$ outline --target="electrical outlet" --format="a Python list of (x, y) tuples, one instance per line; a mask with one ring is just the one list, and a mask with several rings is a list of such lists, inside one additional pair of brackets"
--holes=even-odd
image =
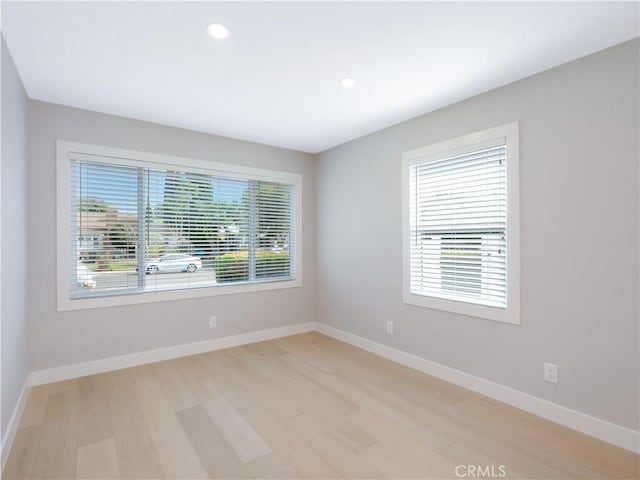
[(394, 332), (394, 325), (392, 321), (387, 321), (386, 324), (386, 330), (387, 334), (393, 334)]
[(210, 316), (209, 319), (209, 328), (216, 328), (217, 326), (217, 317), (215, 316)]
[(544, 380), (551, 383), (558, 384), (558, 365), (554, 364), (544, 362)]

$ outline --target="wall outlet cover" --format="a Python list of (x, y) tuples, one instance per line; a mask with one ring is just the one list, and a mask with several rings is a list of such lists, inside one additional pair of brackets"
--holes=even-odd
[(545, 362), (544, 365), (544, 380), (551, 383), (558, 384), (558, 365)]

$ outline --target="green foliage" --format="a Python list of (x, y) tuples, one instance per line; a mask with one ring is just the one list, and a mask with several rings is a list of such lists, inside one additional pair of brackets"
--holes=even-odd
[(154, 219), (154, 213), (149, 199), (148, 197), (146, 203), (145, 214), (146, 222), (152, 222)]
[(283, 251), (278, 252), (270, 251), (258, 251), (256, 255), (256, 276), (258, 279), (272, 277), (281, 277), (290, 275), (290, 270), (289, 251)]
[(248, 208), (239, 200), (224, 200), (214, 199), (213, 184), (210, 176), (184, 172), (168, 171), (164, 183), (163, 201), (159, 204), (154, 213), (153, 221), (167, 225), (177, 238), (182, 239), (190, 245), (200, 256), (207, 257), (214, 249), (229, 248), (240, 244), (240, 235), (230, 233), (224, 228), (233, 225), (240, 225), (248, 223), (245, 218)]
[(79, 210), (83, 212), (102, 213), (106, 213), (108, 210), (108, 205), (102, 201), (98, 199), (94, 198), (81, 198), (80, 201)]
[(215, 258), (213, 264), (216, 275), (216, 281), (219, 283), (226, 282), (247, 281), (249, 277), (249, 271), (248, 252), (244, 251), (245, 252), (234, 252), (221, 255)]
[[(224, 194), (214, 195), (214, 188), (220, 188), (221, 192), (230, 187), (220, 183), (213, 182), (211, 176), (174, 171), (168, 171), (164, 179), (164, 188), (162, 200), (154, 210), (147, 205), (147, 221), (151, 224), (161, 225), (166, 235), (171, 237), (171, 244), (181, 245), (181, 250), (197, 254), (207, 262), (219, 253), (237, 251), (246, 249), (249, 235), (249, 219), (250, 205), (255, 199), (256, 226), (256, 246), (258, 250), (268, 250), (274, 247), (286, 247), (290, 241), (291, 187), (287, 185), (253, 180), (244, 182), (234, 180), (233, 190), (241, 186), (244, 190), (240, 198), (224, 198)], [(261, 270), (256, 264), (256, 274), (266, 276), (274, 275), (267, 269)], [(150, 246), (156, 242), (148, 241), (148, 250), (161, 250)]]
[(161, 234), (156, 232), (148, 232), (146, 242), (146, 252), (148, 257), (155, 257), (163, 255), (167, 253), (175, 253), (167, 251), (163, 238)]
[(98, 263), (86, 263), (84, 264), (89, 270), (94, 271), (135, 271), (137, 266), (137, 262), (135, 259), (131, 260), (114, 260), (110, 257), (106, 256), (102, 256)]
[[(241, 251), (239, 252), (232, 252), (216, 257), (214, 261), (214, 269), (216, 273), (216, 280), (220, 283), (226, 282), (247, 281), (249, 278), (249, 260), (247, 251)], [(283, 277), (290, 275), (290, 266), (289, 253), (286, 251), (277, 252), (269, 251), (258, 251), (256, 254), (256, 278)]]
[(454, 256), (456, 257), (461, 256), (480, 257), (481, 254), (480, 251), (471, 251), (451, 250), (446, 250), (441, 251), (441, 257), (450, 256)]
[(130, 223), (121, 223), (115, 225), (107, 231), (107, 238), (111, 245), (129, 255), (135, 255), (137, 240), (137, 230), (135, 225)]
[[(257, 220), (258, 248), (271, 248), (275, 246), (282, 246), (289, 242), (291, 205), (292, 198), (291, 193), (291, 188), (289, 185), (271, 182), (261, 181), (253, 183), (253, 190), (255, 197), (257, 208)], [(249, 201), (250, 192), (246, 191), (243, 197), (244, 201)]]

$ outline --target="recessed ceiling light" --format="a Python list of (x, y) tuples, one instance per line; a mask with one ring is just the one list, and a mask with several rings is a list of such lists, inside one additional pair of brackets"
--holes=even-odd
[(219, 39), (223, 39), (227, 37), (229, 33), (228, 28), (221, 24), (214, 23), (208, 25), (207, 28), (208, 33), (212, 38)]
[(345, 78), (341, 81), (341, 85), (346, 88), (351, 88), (355, 86), (355, 80), (352, 78)]

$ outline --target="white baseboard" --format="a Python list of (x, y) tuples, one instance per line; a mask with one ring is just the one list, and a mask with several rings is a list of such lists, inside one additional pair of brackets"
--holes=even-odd
[(1, 447), (1, 461), (0, 472), (4, 470), (5, 464), (12, 446), (31, 386), (44, 384), (76, 378), (175, 358), (274, 339), (309, 332), (315, 330), (315, 321), (225, 337), (224, 337), (141, 352), (48, 369), (33, 371), (27, 378), (8, 425)]
[(5, 437), (2, 442), (2, 464), (3, 468), (16, 432), (30, 386), (55, 382), (185, 356), (289, 336), (316, 330), (323, 334), (417, 370), (460, 386), (521, 409), (583, 433), (640, 454), (640, 432), (635, 431), (519, 391), (428, 360), (321, 323), (308, 322), (300, 324), (196, 342), (76, 364), (32, 372), (27, 380), (10, 421)]
[(635, 431), (519, 391), (463, 372), (393, 348), (345, 331), (320, 323), (316, 323), (316, 330), (323, 334), (409, 367), (526, 411), (601, 440), (640, 454), (640, 432)]
[(31, 375), (31, 385), (37, 385), (55, 382), (100, 373), (186, 356), (242, 345), (308, 332), (315, 330), (315, 321), (236, 335), (211, 339), (203, 341), (178, 345), (92, 361), (35, 371)]
[(25, 407), (31, 383), (30, 380), (30, 375), (27, 375), (23, 386), (8, 424), (4, 437), (2, 438), (1, 451), (1, 459), (0, 472), (4, 471), (4, 468), (16, 434), (20, 420)]

